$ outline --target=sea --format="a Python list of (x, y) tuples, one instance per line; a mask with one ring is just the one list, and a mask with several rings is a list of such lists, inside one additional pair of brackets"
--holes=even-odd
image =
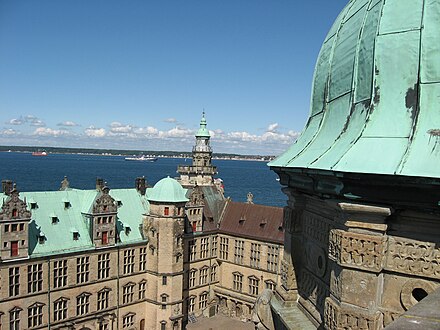
[[(125, 161), (123, 156), (90, 155), (76, 154), (50, 154), (40, 157), (34, 156), (30, 153), (18, 152), (0, 152), (0, 180), (8, 179), (16, 182), (18, 191), (53, 191), (59, 189), (65, 175), (70, 183), (70, 187), (80, 189), (95, 189), (96, 177), (102, 178), (110, 188), (130, 188), (135, 186), (135, 178), (145, 176), (148, 185), (152, 186), (161, 179), (168, 176), (174, 178), (178, 177), (177, 165), (191, 165), (192, 159), (174, 158), (160, 158), (155, 162)], [(233, 201), (246, 202), (249, 191), (254, 195), (253, 203), (281, 207), (286, 206), (287, 196), (282, 193), (277, 174), (269, 169), (266, 162), (245, 160), (213, 160), (213, 165), (217, 166), (217, 177), (223, 180), (225, 188), (225, 197), (230, 197)]]

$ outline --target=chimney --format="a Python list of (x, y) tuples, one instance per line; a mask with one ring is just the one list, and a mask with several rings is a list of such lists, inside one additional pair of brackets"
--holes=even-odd
[(138, 192), (142, 195), (145, 195), (146, 191), (146, 182), (145, 177), (137, 177), (135, 181), (135, 187)]
[(104, 185), (104, 180), (101, 178), (97, 178), (96, 181), (96, 190), (98, 191), (102, 191), (102, 187), (103, 188), (105, 184)]
[(4, 194), (9, 195), (13, 188), (13, 184), (12, 180), (2, 180), (2, 191)]

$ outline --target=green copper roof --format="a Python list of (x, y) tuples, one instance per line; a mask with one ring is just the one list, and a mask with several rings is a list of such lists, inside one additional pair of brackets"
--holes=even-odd
[[(62, 191), (28, 192), (19, 193), (21, 199), (26, 198), (28, 208), (32, 214), (29, 229), (29, 254), (34, 257), (93, 249), (95, 248), (90, 236), (90, 222), (85, 215), (91, 213), (94, 201), (100, 196), (96, 190), (87, 190), (69, 189)], [(116, 200), (120, 201), (117, 214), (117, 221), (116, 225), (122, 245), (137, 242), (143, 240), (139, 227), (142, 223), (143, 215), (149, 212), (149, 204), (145, 197), (138, 193), (136, 189), (112, 189), (109, 194)], [(73, 232), (78, 232), (78, 239), (73, 239)], [(39, 236), (44, 236), (44, 243), (39, 242)], [(130, 231), (124, 230), (126, 226), (131, 227)], [(31, 203), (35, 204), (35, 208), (31, 210)], [(69, 206), (67, 208), (65, 202), (69, 202)]]
[(305, 128), (299, 138), (285, 153), (268, 165), (274, 167), (305, 168), (348, 172), (430, 177), (440, 178), (440, 0), (351, 0), (339, 15), (323, 43), (317, 62), (314, 77), (310, 114)]
[(187, 190), (182, 187), (179, 182), (174, 179), (168, 177), (163, 179), (156, 183), (154, 187), (147, 189), (147, 197), (149, 201), (162, 202), (173, 203), (186, 202), (189, 200), (185, 197)]
[(196, 135), (196, 137), (205, 137), (209, 138), (210, 136), (210, 134), (206, 127), (207, 125), (205, 117), (205, 113), (203, 112), (201, 121), (200, 122), (200, 127)]

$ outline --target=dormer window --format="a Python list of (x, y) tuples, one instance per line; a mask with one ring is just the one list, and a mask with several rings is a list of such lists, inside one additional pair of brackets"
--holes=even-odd
[(73, 240), (78, 240), (80, 235), (79, 236), (79, 232), (78, 231), (74, 231), (72, 232), (73, 236)]
[(239, 224), (242, 225), (243, 225), (246, 220), (244, 216), (242, 216), (239, 220)]
[(46, 239), (45, 234), (43, 232), (40, 232), (39, 236), (38, 234), (38, 240), (39, 244), (44, 244)]
[(128, 236), (130, 234), (131, 230), (130, 226), (126, 225), (125, 228), (125, 234)]
[(54, 224), (58, 223), (59, 220), (57, 215), (53, 212), (50, 214), (51, 221), (53, 225)]
[(37, 209), (38, 207), (37, 203), (35, 201), (31, 201), (30, 204), (30, 209)]
[(67, 209), (71, 207), (71, 205), (69, 201), (64, 201), (64, 208)]
[(121, 200), (117, 200), (117, 206), (120, 207), (123, 205)]
[(169, 207), (164, 207), (164, 215), (167, 216), (169, 215)]
[(265, 219), (260, 222), (260, 227), (264, 228), (267, 223), (267, 220)]

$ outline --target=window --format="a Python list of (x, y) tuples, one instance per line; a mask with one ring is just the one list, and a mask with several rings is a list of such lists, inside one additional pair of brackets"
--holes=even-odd
[(34, 293), (38, 292), (42, 290), (43, 276), (42, 263), (38, 264), (28, 265), (28, 293)]
[(215, 264), (211, 266), (210, 279), (211, 282), (213, 282), (217, 281), (217, 265)]
[(200, 253), (200, 258), (203, 259), (208, 257), (209, 245), (209, 237), (205, 237), (207, 238), (201, 238)]
[(134, 249), (124, 250), (124, 258), (123, 263), (124, 261), (124, 266), (123, 270), (124, 274), (130, 274), (134, 272), (135, 256), (135, 251)]
[(108, 307), (109, 301), (109, 292), (112, 290), (108, 288), (105, 288), (97, 292), (97, 309), (98, 311), (109, 308)]
[(218, 256), (217, 255), (217, 236), (212, 236), (211, 252), (211, 256), (214, 257)]
[(162, 276), (162, 285), (167, 285), (167, 276)]
[(196, 240), (193, 240), (189, 241), (189, 249), (190, 261), (194, 261), (196, 258), (197, 242)]
[(123, 317), (123, 328), (129, 328), (134, 326), (134, 320), (135, 314), (133, 313), (129, 313), (124, 316)]
[(228, 251), (229, 245), (228, 247), (229, 242), (229, 238), (221, 237), (220, 238), (220, 259), (228, 260)]
[(125, 304), (133, 302), (134, 296), (134, 288), (135, 284), (133, 283), (129, 283), (124, 286), (123, 287), (123, 304)]
[(242, 290), (242, 285), (243, 275), (237, 272), (233, 273), (233, 290), (241, 292)]
[(28, 328), (31, 328), (36, 327), (42, 325), (43, 308), (43, 304), (39, 303), (35, 303), (28, 308)]
[(250, 265), (251, 267), (256, 268), (260, 268), (260, 260), (261, 244), (253, 243), (251, 243)]
[(146, 297), (146, 291), (147, 281), (144, 280), (140, 282), (138, 286), (139, 286), (139, 300), (145, 299)]
[(10, 253), (11, 257), (14, 257), (19, 255), (18, 242), (19, 241), (11, 241), (11, 246)]
[(89, 258), (88, 256), (86, 257), (81, 257), (77, 258), (77, 282), (78, 284), (83, 283), (85, 283), (89, 281), (89, 266), (90, 266), (89, 262)]
[(160, 322), (161, 326), (161, 330), (166, 330), (166, 321), (162, 321)]
[(206, 292), (204, 292), (200, 294), (199, 299), (199, 309), (203, 309), (207, 307), (208, 293)]
[(207, 283), (208, 273), (208, 267), (205, 267), (200, 269), (200, 278), (199, 276), (200, 281), (199, 284), (202, 285), (206, 284)]
[(19, 267), (12, 267), (10, 268), (9, 269), (9, 296), (11, 297), (20, 295), (19, 294), (19, 282), (20, 280)]
[(188, 313), (193, 313), (195, 309), (195, 301), (196, 297), (194, 296), (190, 296), (192, 297), (189, 297), (188, 309)]
[(166, 294), (162, 294), (161, 297), (161, 301), (162, 303), (166, 303), (168, 299), (168, 295)]
[(252, 276), (250, 277), (249, 278), (249, 294), (254, 295), (258, 295), (259, 289), (258, 291), (259, 285), (259, 281), (256, 277)]
[(189, 286), (190, 288), (195, 286), (196, 284), (196, 274), (197, 270), (195, 269), (191, 269), (193, 270), (190, 270), (189, 282)]
[(276, 288), (276, 284), (275, 282), (271, 280), (267, 280), (266, 282), (265, 280), (266, 288), (267, 289), (274, 291)]
[(139, 259), (139, 271), (144, 271), (146, 270), (147, 252), (147, 248), (146, 247), (140, 248), (139, 254), (140, 252)]
[(164, 207), (164, 215), (167, 216), (169, 215), (169, 207)]
[(103, 245), (107, 245), (108, 243), (108, 233), (107, 231), (103, 231), (101, 234), (101, 244)]
[(54, 274), (54, 288), (59, 288), (63, 287), (67, 285), (67, 260), (61, 260), (57, 261), (54, 261), (54, 270), (53, 268)]
[(98, 279), (104, 279), (109, 277), (110, 265), (110, 254), (108, 253), (105, 253), (98, 255)]
[(9, 321), (10, 329), (11, 330), (20, 330), (20, 313), (22, 310), (22, 309), (18, 307), (14, 307), (13, 309), (9, 311), (9, 315), (10, 323)]
[(79, 232), (77, 231), (75, 231), (71, 234), (73, 234), (73, 240), (78, 240), (79, 238)]
[(58, 321), (63, 320), (67, 318), (67, 301), (69, 301), (65, 298), (60, 298), (54, 302), (54, 321)]
[(235, 240), (235, 247), (234, 258), (234, 262), (238, 264), (243, 264), (244, 248), (244, 241), (240, 240)]
[(83, 315), (89, 313), (89, 307), (90, 303), (89, 299), (90, 295), (89, 293), (83, 293), (77, 297), (77, 305), (76, 310), (77, 316)]
[(279, 247), (275, 245), (268, 245), (267, 262), (267, 270), (269, 271), (276, 272), (278, 267), (278, 261)]

